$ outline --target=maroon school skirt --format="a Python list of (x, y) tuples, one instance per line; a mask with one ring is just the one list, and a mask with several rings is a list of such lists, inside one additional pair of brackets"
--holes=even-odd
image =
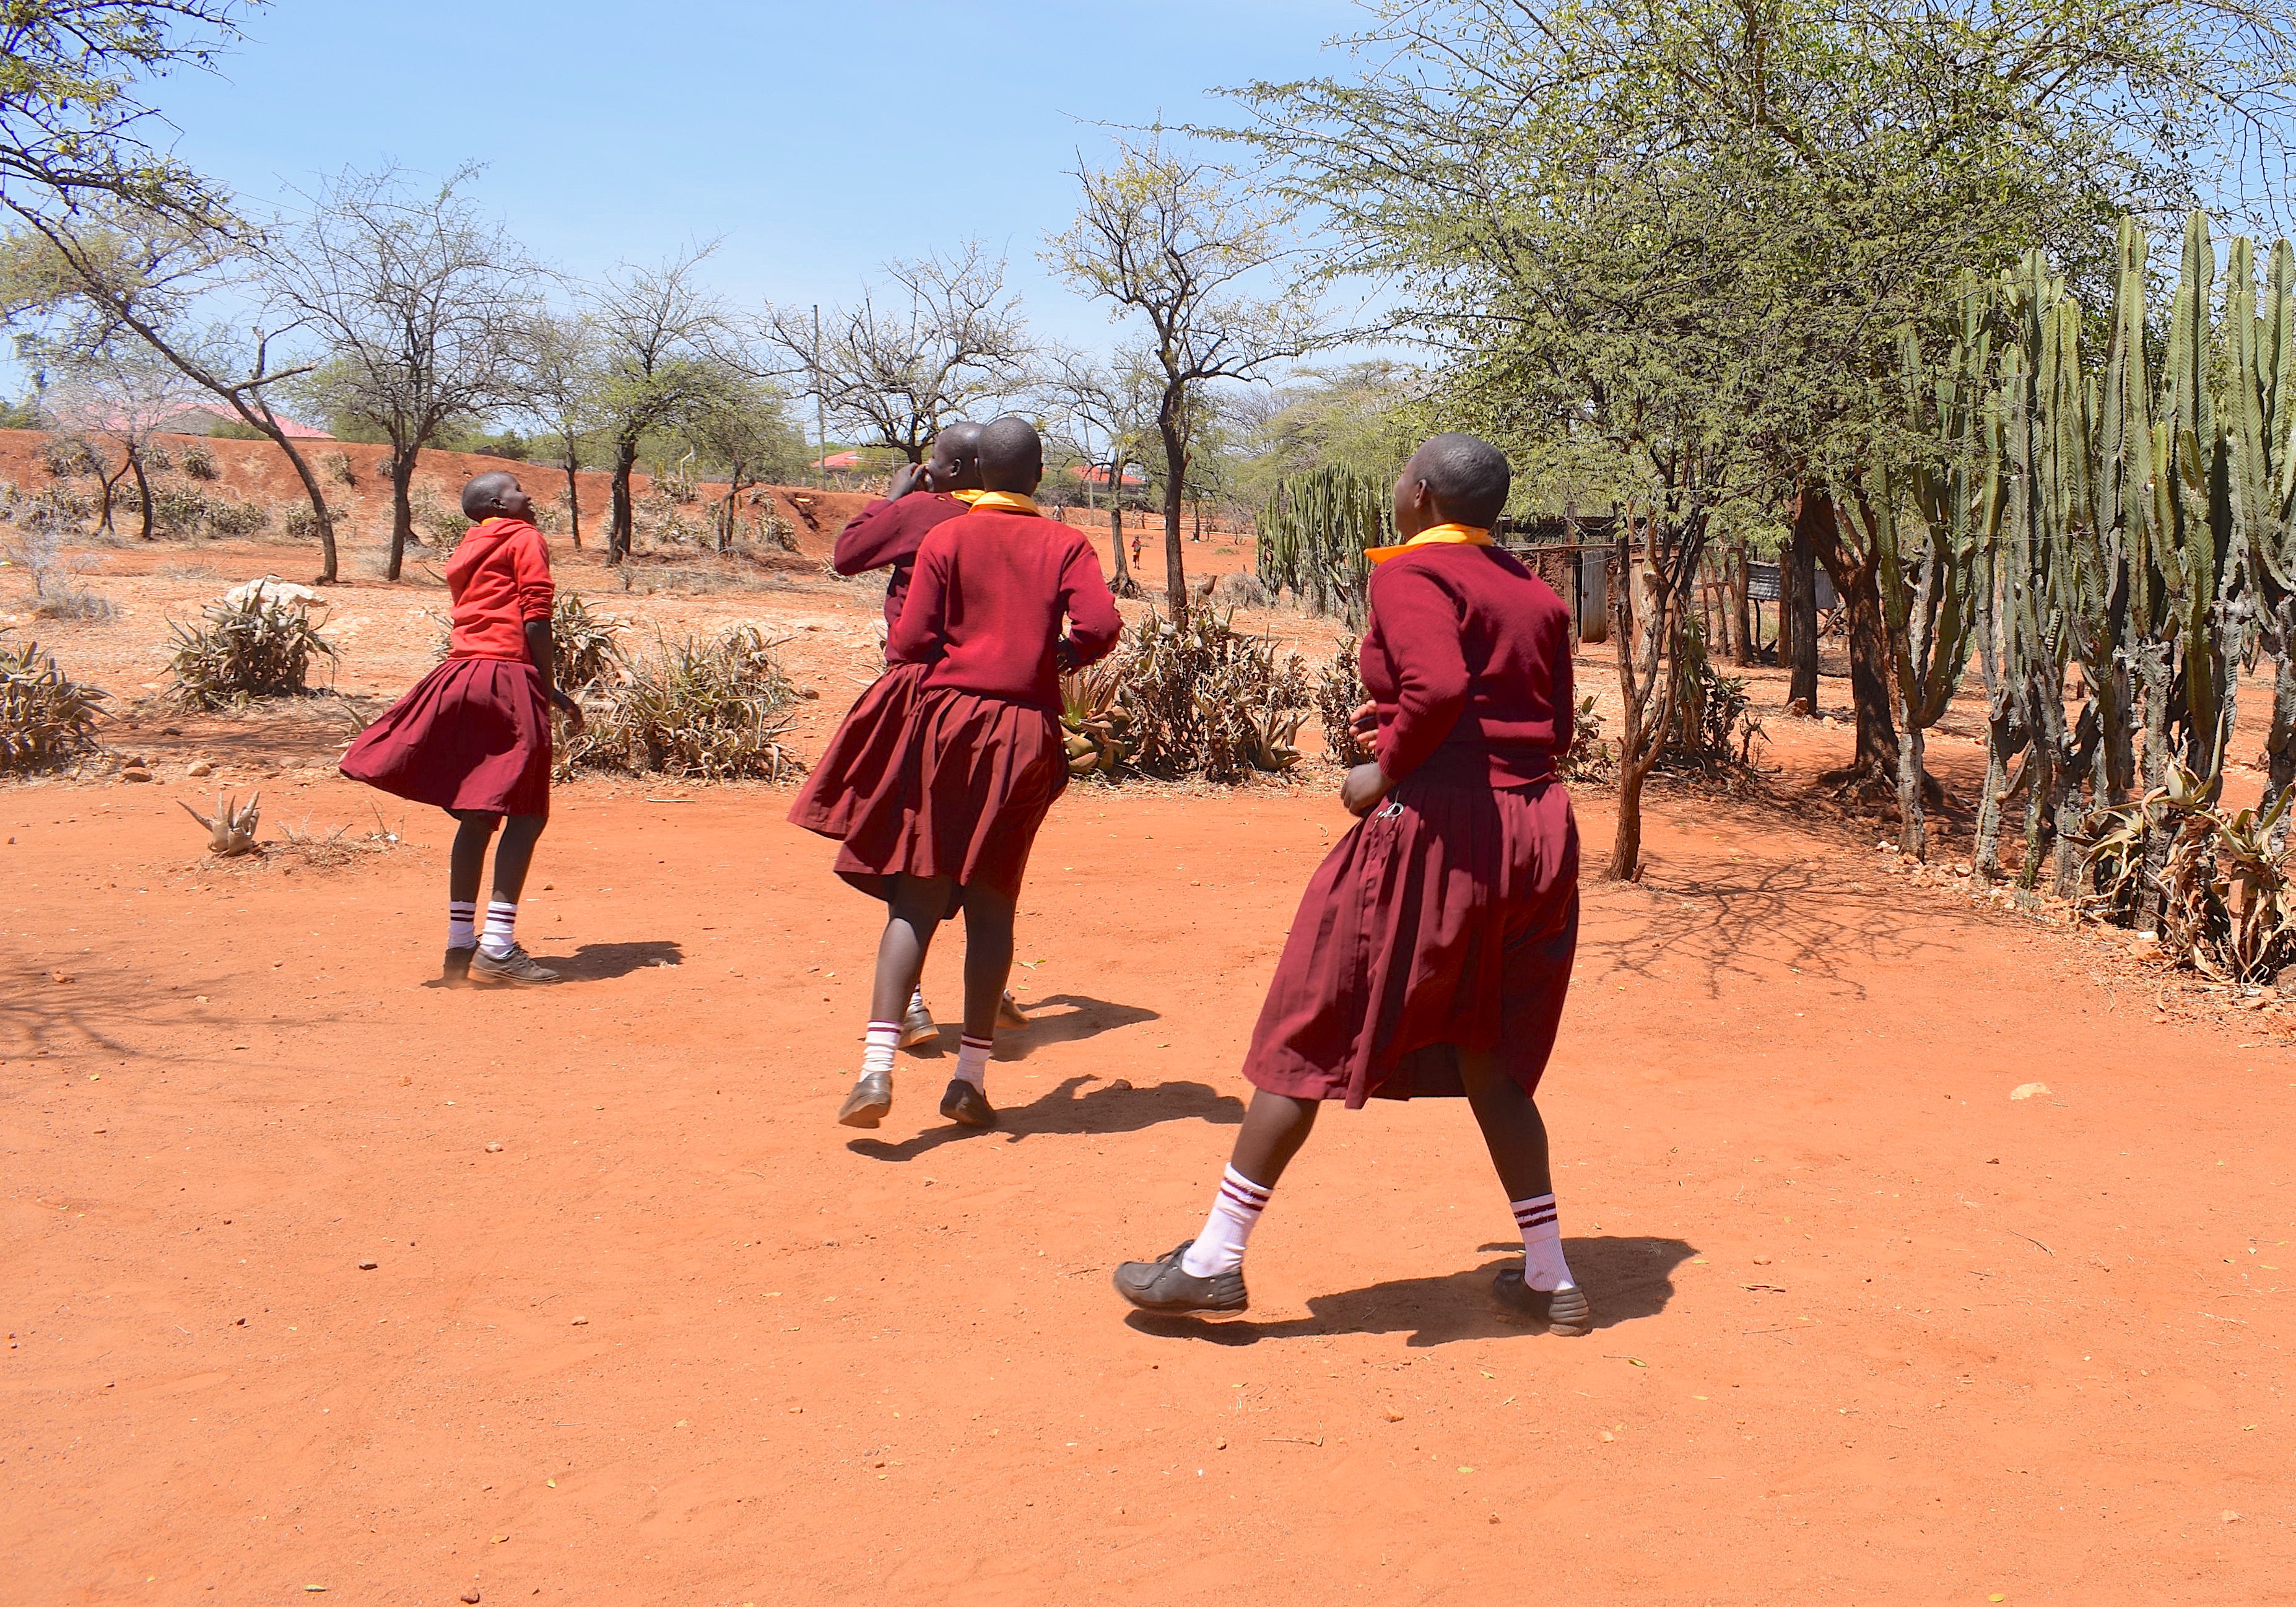
[(1575, 954), (1578, 909), (1577, 831), (1567, 792), (1558, 780), (1496, 791), (1487, 784), (1411, 778), (1400, 784), (1337, 845), (1310, 880), (1256, 1026), (1245, 1074), (1254, 1086), (1300, 1099), (1342, 1099), (1354, 1109), (1368, 1099), (1464, 1095), (1456, 1051), (1494, 1052), (1526, 1093), (1536, 1091), (1555, 1037)]
[(854, 703), (797, 796), (787, 818), (793, 824), (834, 840), (842, 840), (850, 829), (864, 802), (881, 790), (885, 778), (897, 770), (910, 715), (915, 707), (928, 665), (894, 663), (872, 683)]
[(919, 690), (902, 721), (897, 743), (856, 741), (853, 746), (886, 756), (882, 769), (849, 772), (843, 802), (824, 801), (814, 812), (846, 821), (842, 832), (810, 827), (843, 840), (833, 867), (840, 878), (873, 897), (890, 898), (893, 875), (951, 877), (960, 889), (947, 914), (955, 914), (964, 890), (980, 888), (1017, 900), (1035, 834), (1069, 776), (1057, 719), (1046, 709), (947, 687)]
[(529, 661), (482, 658), (447, 659), (359, 734), (340, 761), (341, 774), (410, 800), (447, 809), (524, 816), (548, 815), (553, 750), (549, 709), (537, 672)]

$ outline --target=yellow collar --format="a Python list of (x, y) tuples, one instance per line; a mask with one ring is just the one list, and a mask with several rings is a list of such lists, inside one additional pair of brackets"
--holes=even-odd
[(952, 493), (968, 500), (975, 511), (988, 510), (1006, 511), (1040, 516), (1041, 511), (1034, 500), (1025, 494), (1005, 491), (991, 490)]
[(970, 506), (974, 504), (988, 493), (979, 489), (953, 489), (947, 494)]
[(1400, 545), (1366, 549), (1365, 555), (1374, 565), (1382, 564), (1412, 547), (1423, 545), (1464, 545), (1488, 546), (1494, 544), (1489, 529), (1453, 523), (1447, 523), (1428, 528), (1408, 541)]

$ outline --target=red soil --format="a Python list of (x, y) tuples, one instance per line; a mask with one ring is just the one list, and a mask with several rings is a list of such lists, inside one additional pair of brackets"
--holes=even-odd
[[(1846, 728), (1778, 719), (1781, 806), (1658, 794), (1642, 885), (1589, 882), (1580, 970), (1546, 1091), (1568, 1250), (1603, 1324), (1582, 1341), (1526, 1334), (1486, 1303), (1513, 1230), (1464, 1108), (1449, 1101), (1328, 1115), (1255, 1238), (1250, 1316), (1204, 1326), (1127, 1317), (1107, 1274), (1195, 1230), (1248, 1091), (1235, 1068), (1301, 882), (1344, 821), (1324, 783), (1210, 795), (1078, 788), (1047, 824), (1025, 910), (1019, 987), (1038, 1022), (1002, 1040), (990, 1083), (1007, 1125), (973, 1135), (931, 1113), (949, 1059), (903, 1060), (893, 1119), (873, 1136), (831, 1122), (854, 1067), (876, 923), (769, 789), (586, 781), (563, 791), (527, 900), (521, 935), (578, 981), (521, 996), (434, 988), (446, 831), (415, 815), (407, 846), (342, 869), (207, 863), (174, 798), (211, 799), (180, 767), (198, 752), (277, 822), (360, 822), (373, 798), (324, 769), (344, 731), (319, 706), (241, 722), (138, 715), (113, 740), (155, 758), (160, 786), (48, 781), (1, 791), (0, 1144), (6, 1155), (0, 1598), (34, 1603), (348, 1601), (712, 1603), (1483, 1602), (2230, 1603), (2279, 1599), (2291, 1558), (2287, 1164), (2292, 1075), (2266, 1015), (2159, 1021), (2159, 977), (2121, 946), (1974, 906), (1948, 877), (1915, 886), (1812, 800), (1811, 776), (1847, 755)], [(869, 668), (871, 602), (863, 589), (812, 580), (783, 591), (611, 600), (672, 630), (750, 616), (790, 630), (812, 750)], [(74, 662), (156, 678), (156, 623), (276, 555), (258, 545), (166, 553), (217, 572), (173, 578), (119, 551), (94, 583), (131, 611), (110, 625), (42, 628)], [(359, 582), (335, 594), (348, 685), (392, 693), (426, 662), (436, 590)], [(927, 997), (955, 1002), (955, 935), (932, 956)], [(1591, 862), (1609, 840), (1608, 794), (1580, 799)]]

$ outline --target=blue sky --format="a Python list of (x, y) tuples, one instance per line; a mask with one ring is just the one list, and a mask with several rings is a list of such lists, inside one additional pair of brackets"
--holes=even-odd
[(977, 238), (1011, 258), (1012, 276), (1038, 334), (1103, 349), (1114, 338), (1104, 314), (1050, 280), (1035, 258), (1044, 235), (1072, 216), (1074, 160), (1107, 152), (1106, 123), (1209, 120), (1223, 115), (1212, 87), (1343, 69), (1348, 59), (1322, 46), (1367, 20), (1348, 0), (1163, 0), (1153, 5), (1013, 0), (1003, 4), (846, 0), (841, 4), (608, 4), (603, 0), (279, 0), (212, 78), (186, 72), (152, 86), (152, 99), (180, 129), (179, 153), (263, 208), (326, 172), (390, 160), (437, 175), (471, 160), (488, 164), (474, 190), (541, 258), (581, 275), (672, 252), (691, 239), (725, 236), (712, 276), (740, 304), (849, 300), (877, 263)]

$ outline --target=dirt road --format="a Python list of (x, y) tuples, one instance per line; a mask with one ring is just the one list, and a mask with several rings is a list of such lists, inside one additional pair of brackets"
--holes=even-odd
[[(2292, 1549), (2284, 1291), (2296, 1283), (2287, 1055), (2230, 1028), (2159, 1024), (2142, 970), (2091, 944), (1905, 885), (1775, 818), (1677, 799), (1654, 809), (1645, 884), (1590, 887), (1578, 976), (1547, 1092), (1567, 1247), (1602, 1324), (1581, 1341), (1526, 1335), (1485, 1301), (1513, 1230), (1461, 1105), (1330, 1112), (1253, 1242), (1250, 1316), (1203, 1326), (1126, 1317), (1108, 1271), (1195, 1230), (1247, 1090), (1235, 1066), (1300, 884), (1343, 816), (1310, 788), (1204, 799), (1078, 791), (1054, 812), (1023, 907), (1021, 991), (1039, 1019), (999, 1045), (1000, 1132), (962, 1133), (932, 1113), (952, 1056), (902, 1062), (893, 1119), (873, 1137), (831, 1123), (856, 1060), (874, 922), (769, 791), (586, 784), (562, 792), (522, 919), (522, 936), (578, 982), (516, 996), (435, 989), (445, 832), (344, 872), (216, 869), (162, 788), (44, 786), (0, 793), (4, 1373), (0, 1373), (0, 1600), (29, 1603), (342, 1602), (927, 1603), (2221, 1603), (2282, 1600)], [(269, 783), (271, 809), (325, 823), (364, 814), (357, 788), (288, 774)], [(933, 956), (927, 996), (954, 1006), (954, 945)]]

